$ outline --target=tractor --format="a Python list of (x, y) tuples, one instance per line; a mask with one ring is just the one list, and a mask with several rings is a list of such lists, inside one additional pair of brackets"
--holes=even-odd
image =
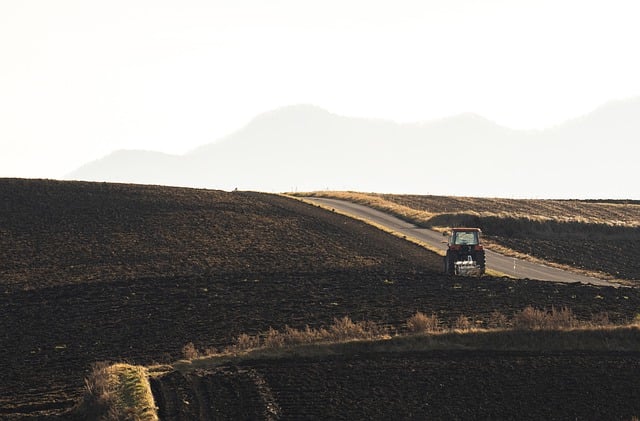
[(480, 240), (481, 229), (477, 228), (453, 228), (450, 233), (443, 233), (444, 236), (449, 236), (447, 251), (444, 257), (444, 272), (449, 275), (453, 274), (463, 276), (482, 276), (485, 271), (485, 252)]

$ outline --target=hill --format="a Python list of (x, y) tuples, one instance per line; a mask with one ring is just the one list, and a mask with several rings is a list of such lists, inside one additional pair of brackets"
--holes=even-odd
[[(138, 364), (169, 363), (182, 357), (185, 345), (192, 342), (197, 349), (220, 349), (234, 344), (242, 333), (255, 335), (273, 328), (322, 328), (343, 317), (372, 322), (396, 332), (406, 329), (406, 320), (417, 311), (436, 316), (450, 326), (463, 315), (478, 326), (488, 325), (497, 311), (508, 316), (530, 305), (540, 309), (570, 307), (578, 318), (586, 320), (603, 313), (613, 322), (632, 321), (640, 305), (640, 293), (637, 289), (549, 283), (488, 277), (456, 279), (440, 275), (440, 258), (426, 250), (357, 221), (285, 197), (253, 192), (229, 192), (140, 185), (0, 179), (0, 318), (0, 373), (0, 419), (64, 416), (81, 399), (92, 364), (102, 361)], [(283, 393), (274, 397), (286, 414), (305, 416), (299, 409), (310, 408), (306, 399), (313, 390), (333, 390), (332, 394), (318, 394), (314, 401), (324, 414), (350, 407), (365, 392), (365, 385), (375, 385), (376, 408), (383, 408), (386, 395), (393, 410), (406, 401), (405, 411), (428, 415), (429, 402), (436, 412), (450, 407), (454, 417), (464, 415), (452, 401), (461, 383), (434, 377), (433, 391), (423, 395), (403, 373), (426, 373), (430, 366), (444, 367), (443, 377), (450, 365), (478, 364), (476, 353), (464, 353), (452, 360), (437, 355), (371, 356), (361, 359), (289, 360), (269, 368), (232, 366), (223, 367), (223, 390), (226, 381), (239, 382), (253, 394), (270, 386)], [(596, 357), (565, 356), (556, 362), (563, 367), (584, 366), (579, 375), (552, 378), (554, 391), (567, 379), (595, 387), (584, 378), (600, 379), (603, 366), (593, 362), (606, 358), (619, 386), (635, 381), (636, 352)], [(468, 381), (492, 391), (504, 387), (488, 379), (508, 378), (523, 386), (513, 392), (518, 411), (544, 408), (528, 398), (550, 378), (547, 371), (510, 371), (498, 363), (493, 376), (471, 377), (474, 370), (463, 370)], [(614, 401), (621, 417), (639, 413), (638, 400), (629, 400), (614, 387), (610, 395), (600, 390), (589, 397), (588, 404), (609, 408)], [(585, 401), (574, 401), (563, 413), (583, 414)], [(221, 395), (229, 409), (238, 403), (231, 395)], [(532, 367), (544, 367), (544, 360), (531, 355)], [(299, 380), (309, 379), (308, 384), (292, 383), (291, 373)], [(247, 385), (247, 372), (260, 374)], [(390, 378), (407, 379), (400, 383), (379, 381)], [(428, 402), (418, 396), (438, 396)], [(326, 377), (333, 369), (338, 375)], [(163, 390), (174, 390), (166, 383)]]
[[(185, 344), (192, 341), (204, 348), (230, 344), (239, 333), (263, 331), (271, 326), (321, 324), (348, 313), (359, 318), (383, 319), (388, 310), (381, 311), (382, 298), (374, 292), (368, 301), (364, 289), (382, 284), (387, 277), (401, 277), (414, 280), (438, 267), (439, 260), (424, 250), (355, 221), (286, 198), (258, 193), (199, 190), (151, 186), (34, 180), (0, 179), (0, 293), (0, 370), (5, 376), (0, 388), (0, 419), (19, 414), (45, 414), (61, 412), (73, 406), (81, 395), (91, 364), (100, 361), (126, 361), (143, 364), (176, 360)], [(398, 309), (393, 312), (403, 319), (405, 310)], [(365, 298), (355, 309), (352, 303)]]
[(68, 179), (128, 182), (214, 188), (228, 190), (236, 188), (263, 191), (309, 191), (322, 189), (499, 197), (592, 198), (639, 199), (633, 180), (635, 164), (632, 155), (623, 153), (640, 135), (640, 99), (608, 104), (583, 117), (546, 130), (534, 131), (518, 131), (501, 127), (477, 115), (466, 114), (424, 123), (400, 124), (389, 121), (343, 117), (312, 106), (291, 106), (262, 114), (233, 134), (181, 156), (168, 156), (150, 152), (120, 151), (70, 173)]

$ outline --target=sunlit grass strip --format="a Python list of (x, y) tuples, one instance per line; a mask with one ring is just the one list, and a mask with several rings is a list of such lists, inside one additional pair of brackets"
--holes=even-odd
[(129, 419), (143, 421), (159, 421), (157, 410), (148, 379), (148, 370), (144, 367), (121, 363), (110, 365), (102, 362), (95, 365), (91, 375), (86, 381), (86, 394), (83, 402), (77, 410), (77, 414), (88, 419), (93, 418), (107, 420), (114, 420)]
[(144, 367), (125, 364), (114, 364), (111, 368), (116, 379), (115, 389), (116, 397), (116, 405), (125, 413), (131, 415), (134, 419), (142, 421), (158, 421), (157, 410), (148, 379), (147, 371)]
[(461, 315), (449, 326), (441, 322), (435, 313), (430, 316), (418, 312), (406, 320), (406, 333), (391, 335), (391, 328), (383, 328), (371, 322), (353, 322), (349, 317), (334, 320), (334, 324), (326, 328), (306, 328), (302, 330), (285, 327), (282, 331), (270, 328), (268, 332), (255, 335), (240, 334), (235, 343), (222, 351), (211, 354), (190, 353), (187, 359), (172, 364), (174, 369), (183, 372), (246, 360), (309, 357), (325, 357), (333, 355), (350, 355), (364, 353), (451, 350), (519, 351), (546, 352), (569, 351), (637, 351), (640, 347), (640, 326), (637, 320), (625, 325), (612, 325), (605, 314), (598, 315), (590, 320), (578, 320), (568, 308), (546, 310), (536, 309), (530, 306), (517, 313), (510, 319), (498, 312), (492, 314), (485, 328), (477, 328), (473, 320)]
[(236, 353), (211, 355), (191, 360), (182, 360), (173, 364), (173, 369), (185, 373), (200, 369), (205, 369), (225, 364), (232, 364), (250, 360), (294, 358), (321, 358), (340, 355), (361, 355), (379, 353), (387, 353), (447, 351), (546, 352), (631, 352), (640, 350), (640, 327), (635, 325), (625, 326), (540, 330), (500, 329), (459, 329), (428, 333), (422, 333), (364, 340), (352, 340), (294, 345), (280, 348), (258, 348)]

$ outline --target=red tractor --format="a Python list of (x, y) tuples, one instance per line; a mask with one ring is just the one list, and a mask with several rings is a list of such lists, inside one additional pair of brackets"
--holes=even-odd
[(464, 276), (480, 276), (484, 274), (485, 270), (485, 252), (480, 240), (481, 229), (477, 228), (453, 228), (450, 233), (443, 233), (444, 236), (449, 235), (448, 246), (446, 254), (444, 258), (444, 272), (447, 274), (452, 274)]

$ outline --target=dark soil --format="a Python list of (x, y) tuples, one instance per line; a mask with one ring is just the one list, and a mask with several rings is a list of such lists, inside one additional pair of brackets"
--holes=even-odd
[[(4, 375), (0, 387), (0, 418), (65, 414), (83, 394), (84, 378), (95, 361), (146, 363), (175, 361), (186, 343), (193, 342), (200, 349), (230, 345), (239, 333), (258, 333), (269, 328), (323, 326), (346, 314), (355, 320), (369, 320), (401, 330), (406, 319), (417, 311), (436, 314), (447, 323), (462, 314), (486, 323), (495, 309), (508, 315), (529, 305), (544, 308), (569, 306), (582, 319), (606, 311), (614, 322), (632, 319), (640, 306), (639, 290), (491, 278), (451, 278), (440, 275), (440, 257), (362, 223), (294, 200), (273, 195), (111, 184), (0, 179), (0, 369)], [(416, 371), (447, 385), (446, 370), (430, 375), (417, 357), (389, 357), (350, 361), (361, 368), (354, 372), (342, 368), (347, 361), (282, 362), (282, 368), (226, 367), (227, 372), (249, 370), (251, 383), (265, 385), (255, 393), (276, 403), (295, 418), (315, 415), (302, 413), (310, 390), (318, 390), (318, 401), (335, 413), (349, 415), (349, 402), (363, 401), (363, 411), (376, 394), (365, 400), (367, 384), (378, 384), (388, 377), (399, 386), (389, 391), (389, 407), (396, 408), (407, 397), (407, 407), (398, 414), (409, 414), (421, 392), (415, 382), (398, 380)], [(479, 370), (467, 387), (458, 379), (451, 383), (461, 396), (472, 396), (480, 385), (486, 389), (504, 389), (502, 377), (515, 379), (515, 373), (501, 367), (503, 357), (494, 357), (495, 377)], [(605, 369), (592, 357), (565, 355), (556, 366), (562, 379), (573, 366), (575, 382), (598, 375)], [(467, 356), (460, 360), (434, 355), (425, 360), (443, 368), (454, 364), (469, 375), (485, 362)], [(308, 363), (309, 390), (301, 387), (298, 399), (286, 376)], [(639, 400), (625, 402), (628, 395), (611, 388), (599, 395), (620, 402), (618, 414), (626, 416)], [(606, 355), (606, 369), (616, 373), (619, 357), (637, 377), (637, 356)], [(546, 364), (533, 362), (530, 383), (547, 382), (547, 372), (533, 370)], [(507, 392), (503, 402), (515, 415), (524, 406)], [(219, 381), (252, 387), (242, 373), (230, 381), (225, 373)], [(563, 414), (592, 403), (590, 394), (582, 401), (575, 401)], [(335, 362), (336, 384), (325, 374)]]
[(637, 377), (640, 372), (640, 353), (613, 353), (531, 354), (525, 353), (448, 351), (438, 352), (361, 355), (349, 358), (297, 359), (247, 362), (239, 366), (227, 366), (183, 376), (176, 372), (152, 381), (152, 388), (159, 404), (161, 418), (169, 420), (216, 419), (224, 420), (253, 419), (312, 420), (321, 419), (354, 420), (374, 419), (441, 420), (629, 420), (640, 411), (640, 390), (637, 386)]

